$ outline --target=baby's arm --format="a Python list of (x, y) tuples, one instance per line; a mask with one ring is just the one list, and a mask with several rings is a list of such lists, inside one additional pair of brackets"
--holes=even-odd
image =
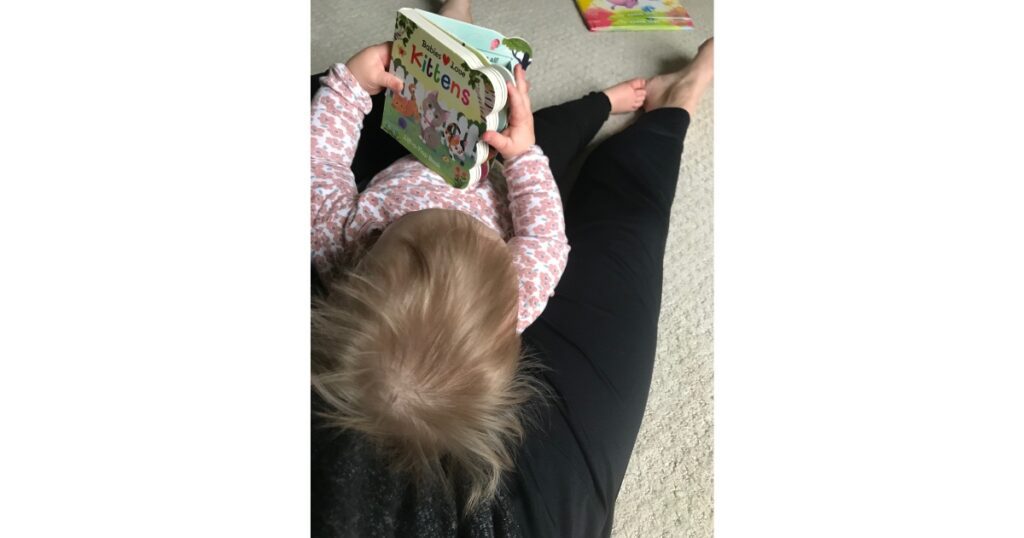
[(311, 124), (311, 175), (312, 179), (311, 218), (313, 260), (319, 272), (324, 275), (330, 271), (330, 257), (341, 250), (345, 223), (356, 204), (357, 190), (350, 166), (355, 153), (363, 120), (372, 108), (371, 95), (375, 95), (387, 88), (400, 92), (403, 82), (387, 71), (390, 60), (390, 43), (381, 43), (363, 49), (343, 64), (335, 65), (323, 80), (323, 86), (313, 98)]
[(319, 272), (324, 274), (330, 271), (329, 259), (341, 249), (344, 224), (355, 205), (358, 194), (351, 166), (364, 117), (372, 108), (371, 98), (344, 64), (336, 64), (321, 81), (322, 86), (313, 99), (311, 119), (311, 202), (312, 258)]
[(517, 329), (519, 334), (540, 315), (553, 292), (566, 266), (569, 248), (565, 232), (561, 198), (546, 157), (538, 146), (534, 145), (527, 151), (505, 163), (505, 173), (509, 194), (509, 204), (515, 236), (508, 243), (519, 278), (519, 306)]

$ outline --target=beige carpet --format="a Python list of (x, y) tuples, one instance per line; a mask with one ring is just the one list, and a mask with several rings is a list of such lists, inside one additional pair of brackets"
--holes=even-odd
[[(712, 536), (713, 492), (713, 371), (712, 362), (713, 306), (713, 227), (713, 101), (710, 91), (688, 132), (665, 260), (664, 295), (656, 366), (647, 412), (616, 507), (615, 537), (708, 537)], [(509, 35), (525, 36), (535, 48), (534, 65), (530, 68), (531, 96), (535, 109), (555, 104), (634, 76), (649, 76), (681, 65), (695, 54), (699, 44), (713, 33), (713, 0), (683, 0), (697, 25), (693, 32), (624, 32), (596, 34), (587, 31), (571, 0), (477, 0), (474, 4), (475, 21)], [(390, 39), (397, 8), (412, 7), (437, 10), (437, 2), (395, 1), (312, 0), (312, 29), (311, 72), (320, 72), (366, 45)], [(602, 130), (599, 139), (620, 128), (628, 119), (613, 118)]]

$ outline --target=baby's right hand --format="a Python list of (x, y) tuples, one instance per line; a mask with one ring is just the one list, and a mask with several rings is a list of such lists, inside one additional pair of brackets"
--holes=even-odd
[(391, 42), (385, 42), (365, 48), (356, 54), (346, 62), (347, 68), (359, 83), (371, 96), (378, 94), (386, 88), (389, 88), (396, 92), (401, 91), (404, 84), (402, 80), (387, 71), (390, 64)]
[(529, 88), (525, 76), (525, 72), (520, 65), (516, 65), (515, 70), (516, 85), (508, 85), (509, 101), (509, 116), (507, 128), (500, 133), (493, 131), (484, 132), (482, 139), (497, 150), (507, 161), (524, 153), (535, 144), (535, 137), (533, 119), (528, 92)]

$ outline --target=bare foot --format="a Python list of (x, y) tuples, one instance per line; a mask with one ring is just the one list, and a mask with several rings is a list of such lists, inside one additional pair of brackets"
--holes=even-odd
[(445, 0), (439, 11), (440, 15), (470, 23), (473, 23), (470, 8), (470, 0)]
[(713, 38), (709, 38), (699, 48), (698, 54), (689, 65), (677, 72), (654, 76), (647, 82), (648, 97), (644, 105), (645, 111), (666, 107), (674, 107), (686, 109), (691, 115), (695, 113), (701, 98), (713, 79)]
[(640, 108), (643, 104), (647, 94), (646, 86), (648, 82), (642, 78), (637, 78), (622, 82), (603, 91), (608, 97), (611, 104), (611, 113), (615, 114), (631, 112)]

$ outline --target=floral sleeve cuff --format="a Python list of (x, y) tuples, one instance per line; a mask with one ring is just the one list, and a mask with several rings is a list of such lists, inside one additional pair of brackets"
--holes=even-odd
[(505, 169), (515, 168), (520, 162), (529, 161), (536, 157), (544, 157), (544, 154), (540, 146), (534, 144), (525, 152), (509, 160), (504, 162)]
[(363, 88), (352, 74), (344, 63), (339, 63), (334, 65), (326, 76), (321, 78), (321, 83), (335, 91), (341, 98), (358, 108), (364, 115), (369, 114), (372, 108), (372, 102), (369, 93)]

